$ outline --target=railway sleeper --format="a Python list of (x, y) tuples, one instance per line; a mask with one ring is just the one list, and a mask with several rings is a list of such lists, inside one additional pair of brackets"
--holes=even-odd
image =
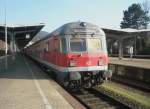
[(88, 94), (86, 95), (76, 95), (80, 98), (82, 98), (84, 99), (95, 96), (92, 94)]
[(103, 104), (100, 103), (96, 105), (92, 105), (90, 106), (94, 109), (117, 109), (117, 107), (116, 106), (112, 106), (112, 105), (107, 103)]
[(91, 98), (84, 98), (84, 101), (92, 103), (93, 101), (94, 103), (98, 101), (99, 103), (99, 98), (93, 98), (95, 97)]
[(105, 101), (103, 101), (100, 99), (98, 100), (89, 104), (94, 105), (104, 105), (108, 103)]
[(93, 106), (92, 109), (121, 109), (113, 106), (105, 106), (107, 107), (103, 106), (105, 107), (101, 106)]

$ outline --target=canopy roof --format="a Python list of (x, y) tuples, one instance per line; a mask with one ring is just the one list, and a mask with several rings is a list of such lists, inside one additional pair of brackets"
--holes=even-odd
[(145, 36), (150, 34), (150, 29), (144, 29), (140, 30), (128, 28), (124, 29), (114, 29), (102, 28), (106, 34), (106, 37), (109, 37), (119, 39), (121, 38), (124, 39), (131, 37), (138, 36)]
[[(44, 26), (44, 24), (39, 24), (35, 25), (20, 25), (22, 26), (18, 25), (12, 26), (7, 26), (8, 40), (8, 44), (13, 37), (15, 41), (19, 48), (21, 48), (25, 47), (25, 46), (28, 42), (32, 40), (32, 39)], [(4, 25), (0, 25), (0, 40), (6, 41), (5, 40), (5, 27)]]
[(122, 29), (115, 29), (105, 28), (101, 28), (107, 33), (108, 32), (116, 34), (122, 34), (120, 35), (124, 34), (122, 35), (126, 34), (124, 35), (129, 34), (137, 34), (146, 33), (150, 32), (150, 29), (142, 29), (140, 30), (128, 28)]

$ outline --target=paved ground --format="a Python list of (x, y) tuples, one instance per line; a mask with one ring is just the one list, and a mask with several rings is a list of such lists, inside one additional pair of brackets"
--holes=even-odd
[(132, 58), (134, 59), (126, 58), (122, 58), (121, 60), (118, 58), (113, 57), (109, 57), (109, 63), (112, 64), (116, 64), (120, 65), (129, 66), (141, 68), (150, 69), (150, 59), (138, 59)]
[(56, 90), (56, 86), (52, 83), (53, 81), (45, 74), (41, 71), (30, 61), (25, 59), (26, 58), (20, 55), (17, 55), (15, 60), (14, 61), (10, 55), (8, 58), (8, 70), (5, 70), (5, 66), (4, 61), (2, 58), (0, 61), (0, 109), (73, 109), (72, 105), (70, 105), (62, 95)]

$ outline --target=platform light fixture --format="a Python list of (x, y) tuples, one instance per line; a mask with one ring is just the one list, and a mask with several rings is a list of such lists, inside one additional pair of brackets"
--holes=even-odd
[(86, 22), (82, 22), (81, 21), (80, 26), (85, 27), (87, 25)]
[(29, 39), (30, 38), (30, 34), (26, 34), (26, 39)]

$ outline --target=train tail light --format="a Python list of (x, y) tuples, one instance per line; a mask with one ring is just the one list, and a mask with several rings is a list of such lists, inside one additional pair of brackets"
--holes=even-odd
[(102, 59), (101, 58), (98, 62), (99, 67), (100, 66), (105, 65), (105, 61)]
[(74, 60), (70, 60), (70, 67), (75, 67), (76, 65), (76, 61)]

